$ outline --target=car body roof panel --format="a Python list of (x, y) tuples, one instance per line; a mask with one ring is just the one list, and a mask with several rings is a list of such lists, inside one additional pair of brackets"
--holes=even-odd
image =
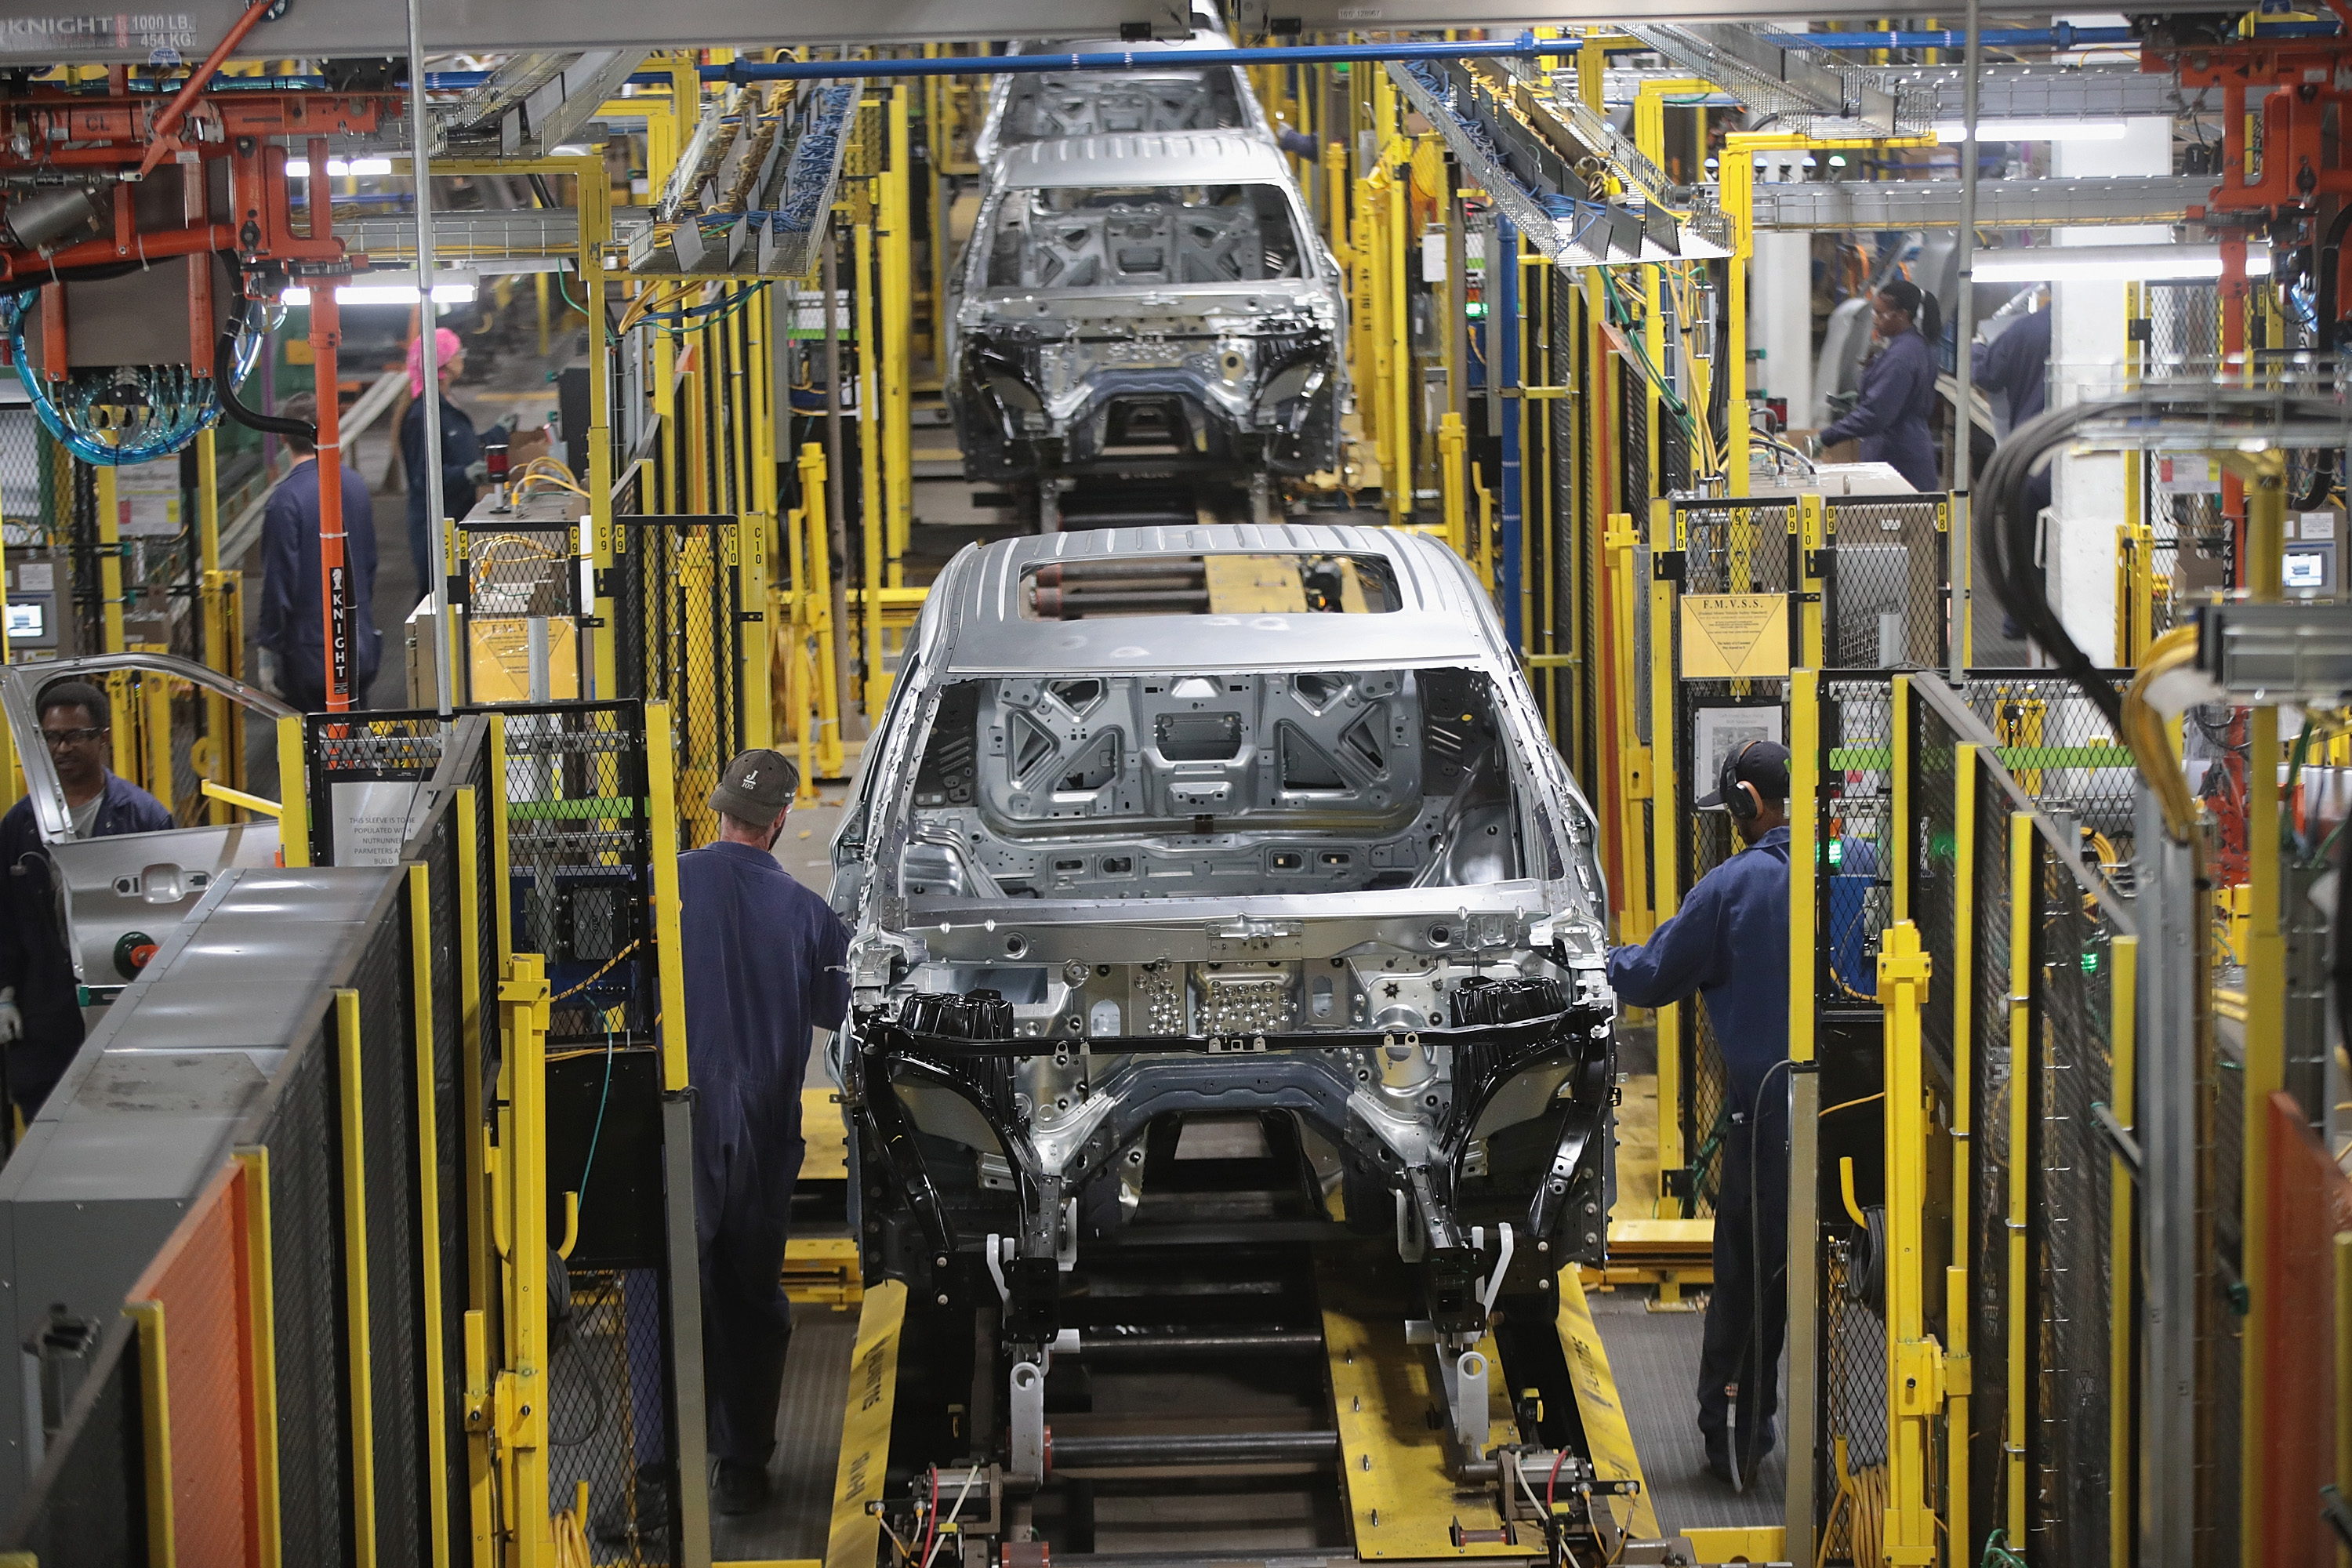
[(995, 176), (1004, 185), (1022, 188), (1056, 188), (1203, 184), (1291, 183), (1290, 172), (1282, 153), (1265, 136), (1249, 131), (1229, 130), (1072, 137), (1020, 143), (1001, 153)]
[[(1497, 626), (1463, 564), (1442, 543), (1414, 533), (1356, 525), (1281, 523), (1155, 526), (1063, 532), (971, 546), (952, 563), (933, 592), (942, 614), (933, 654), (951, 675), (1349, 667), (1381, 668), (1441, 663), (1500, 663), (1506, 658)], [(1210, 553), (1340, 554), (1380, 557), (1395, 579), (1402, 604), (1391, 613), (1140, 616), (1076, 621), (1037, 621), (1023, 616), (1020, 599), (1024, 579), (1033, 569), (1052, 562)]]

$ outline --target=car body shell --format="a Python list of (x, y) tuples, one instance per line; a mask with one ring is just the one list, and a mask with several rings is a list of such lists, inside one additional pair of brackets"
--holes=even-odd
[[(1612, 1002), (1603, 976), (1603, 887), (1592, 816), (1560, 762), (1482, 589), (1460, 559), (1429, 538), (1377, 528), (1232, 525), (1070, 532), (967, 548), (929, 595), (834, 847), (833, 905), (852, 926), (853, 1013), (834, 1053), (863, 1163), (867, 1275), (928, 1280), (955, 1255), (983, 1253), (1004, 1277), (1008, 1338), (1039, 1343), (1053, 1337), (1052, 1275), (1086, 1246), (1115, 1238), (1135, 1198), (1125, 1157), (1157, 1118), (1213, 1112), (1295, 1115), (1344, 1163), (1350, 1222), (1389, 1234), (1424, 1273), (1424, 1312), (1447, 1334), (1475, 1333), (1498, 1294), (1543, 1300), (1535, 1266), (1602, 1255)], [(1236, 884), (1207, 896), (1120, 896), (1052, 887), (1034, 846), (1087, 846), (1088, 863), (1210, 847), (1351, 843), (1344, 818), (1302, 811), (1314, 832), (1286, 837), (1286, 814), (1305, 797), (1246, 784), (1276, 807), (1256, 816), (1235, 797), (1211, 820), (1157, 819), (1141, 805), (1081, 822), (1007, 809), (998, 728), (974, 723), (979, 805), (946, 807), (929, 790), (960, 704), (994, 714), (1055, 683), (1093, 693), (1093, 731), (1148, 736), (1117, 704), (1192, 680), (1230, 706), (1297, 698), (1302, 670), (1370, 711), (1438, 690), (1478, 692), (1494, 766), (1509, 788), (1484, 830), (1522, 848), (1517, 864), (1448, 882), (1299, 892)], [(1218, 556), (1345, 560), (1385, 581), (1386, 613), (1136, 616), (1061, 622), (1024, 613), (1030, 583), (1044, 569)], [(1550, 1001), (1494, 1029), (1465, 1027), (1462, 994), (1495, 980)], [(938, 1020), (969, 1006), (998, 1019), (988, 1043), (947, 1039)], [(1337, 984), (1333, 1012), (1309, 1018), (1307, 992)], [(1431, 765), (1425, 739), (1417, 763), (1391, 752), (1384, 777)], [(1545, 1246), (1502, 1247), (1494, 1239), (1509, 1225)]]
[[(999, 481), (1106, 472), (1136, 479), (1208, 474), (1240, 479), (1261, 474), (1286, 480), (1337, 468), (1344, 393), (1345, 283), (1278, 147), (1259, 132), (1227, 131), (1081, 137), (1019, 144), (1000, 153), (956, 281), (948, 337), (949, 395), (969, 479)], [(1034, 194), (1107, 188), (1255, 188), (1274, 192), (1294, 237), (1297, 275), (1202, 282), (1119, 281), (1069, 286), (992, 284), (991, 254), (999, 227)], [(1231, 247), (1245, 254), (1246, 235)]]

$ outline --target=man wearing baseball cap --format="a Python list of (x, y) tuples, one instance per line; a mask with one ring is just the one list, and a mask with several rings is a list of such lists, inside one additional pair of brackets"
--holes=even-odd
[(792, 1191), (803, 1156), (799, 1099), (814, 1029), (837, 1029), (848, 1006), (847, 931), (824, 900), (787, 874), (772, 853), (800, 782), (793, 763), (778, 752), (761, 748), (732, 759), (707, 799), (720, 819), (717, 841), (678, 858), (687, 1047), (695, 1099), (694, 1144), (709, 1430), (720, 1513), (757, 1510), (766, 1500), (791, 1318), (781, 1280)]
[(1622, 1002), (1654, 1008), (1702, 995), (1727, 1071), (1727, 1105), (1719, 1145), (1713, 1249), (1714, 1286), (1707, 1307), (1698, 1391), (1700, 1425), (1709, 1472), (1744, 1491), (1775, 1440), (1780, 1357), (1785, 1334), (1790, 932), (1789, 751), (1774, 741), (1735, 742), (1719, 762), (1714, 790), (1696, 802), (1700, 809), (1727, 812), (1746, 848), (1706, 873), (1645, 944), (1612, 951), (1607, 973)]

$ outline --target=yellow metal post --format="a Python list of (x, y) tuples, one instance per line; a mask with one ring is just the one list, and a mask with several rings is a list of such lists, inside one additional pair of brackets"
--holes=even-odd
[(268, 1148), (261, 1145), (240, 1145), (232, 1153), (244, 1174), (244, 1215), (248, 1316), (245, 1328), (251, 1371), (250, 1430), (255, 1469), (249, 1482), (257, 1531), (253, 1568), (278, 1568), (283, 1558), (275, 1342), (274, 1279)]
[[(1412, 408), (1416, 384), (1411, 350), (1407, 278), (1409, 205), (1402, 179), (1391, 173), (1386, 186), (1381, 237), (1383, 255), (1381, 268), (1389, 340), (1388, 424), (1392, 467), (1385, 479), (1391, 522), (1401, 524), (1413, 514), (1416, 468)], [(1410, 168), (1411, 144), (1397, 137), (1388, 142), (1383, 153), (1384, 173)], [(1386, 99), (1392, 101), (1396, 95), (1384, 68), (1378, 70), (1376, 79)], [(1385, 120), (1381, 126), (1381, 136), (1388, 138), (1391, 127)]]
[(122, 1310), (136, 1323), (142, 1407), (139, 1437), (142, 1454), (149, 1568), (175, 1568), (176, 1544), (168, 1369), (163, 1304), (158, 1300), (128, 1302)]
[[(1799, 668), (1790, 676), (1790, 842), (1788, 1017), (1791, 1120), (1787, 1289), (1790, 1321), (1795, 1329), (1790, 1347), (1791, 1384), (1811, 1388), (1822, 1373), (1811, 1329), (1816, 1311), (1814, 1255), (1818, 1246), (1814, 1194), (1818, 1186), (1818, 1075), (1811, 1070), (1817, 1055), (1815, 977), (1820, 868), (1821, 721), (1819, 671)], [(1821, 1447), (1811, 1402), (1801, 1398), (1787, 1414), (1790, 1456), (1784, 1494), (1783, 1554), (1811, 1563), (1816, 1515), (1814, 1456)], [(1670, 1108), (1662, 1092), (1659, 1102), (1662, 1141)], [(1660, 1026), (1660, 1061), (1665, 1060), (1664, 1026)]]
[[(1947, 1433), (1969, 1433), (1972, 1366), (1969, 1332), (1969, 1239), (1973, 1215), (1970, 1173), (1973, 1102), (1971, 1084), (1973, 997), (1967, 977), (1973, 974), (1976, 827), (1979, 751), (1973, 743), (1955, 747), (1955, 919), (1952, 951), (1952, 1036), (1955, 1067), (1950, 1121), (1952, 1157), (1951, 1263), (1947, 1267), (1944, 1320), (1946, 1337)], [(1945, 1442), (1948, 1539), (1969, 1540), (1969, 1444), (1966, 1441)], [(1896, 744), (1901, 745), (1904, 719), (1896, 717)]]
[(495, 1206), (484, 1136), (481, 932), (479, 800), (475, 787), (467, 784), (457, 791), (457, 959), (461, 1036), (459, 1091), (464, 1130), (459, 1140), (465, 1157), (467, 1204), (467, 1412), (469, 1528), (476, 1568), (488, 1568), (495, 1531), (492, 1500), (487, 1321), (495, 1290)]
[(1888, 1257), (1885, 1262), (1889, 1386), (1888, 1503), (1882, 1542), (1887, 1563), (1932, 1563), (1938, 1556), (1933, 1480), (1927, 1467), (1931, 1420), (1943, 1413), (1943, 1364), (1940, 1346), (1925, 1326), (1925, 1236), (1928, 1110), (1922, 1050), (1921, 1017), (1931, 976), (1931, 962), (1912, 922), (1903, 920), (1886, 930), (1878, 963), (1878, 993), (1885, 1008), (1885, 1146)]
[[(1652, 582), (1650, 683), (1653, 798), (1671, 804), (1677, 799), (1675, 743), (1675, 671), (1674, 655), (1676, 585), (1670, 578), (1659, 577)], [(1681, 1119), (1683, 1087), (1680, 1054), (1680, 1005), (1670, 1004), (1655, 1011), (1660, 1173), (1683, 1169), (1687, 1160)], [(1679, 904), (1675, 847), (1683, 828), (1670, 805), (1659, 813), (1658, 837), (1652, 847), (1653, 908), (1660, 923), (1673, 916)], [(1651, 503), (1653, 560), (1678, 548), (1672, 502), (1660, 499)]]
[(813, 702), (803, 709), (803, 718), (812, 706), (816, 715), (814, 742), (815, 767), (819, 777), (842, 777), (845, 763), (835, 637), (832, 626), (832, 592), (828, 520), (825, 510), (828, 479), (826, 458), (821, 442), (804, 442), (799, 455), (806, 580), (795, 577), (794, 591), (801, 620), (814, 641), (817, 675)]
[(288, 715), (277, 721), (277, 755), (280, 794), (280, 815), (278, 820), (281, 864), (289, 868), (310, 866), (310, 831), (304, 746), (304, 721), (300, 715)]
[(778, 496), (771, 393), (773, 376), (771, 310), (774, 290), (763, 287), (744, 311), (743, 328), (749, 373), (750, 513), (742, 522), (740, 577), (745, 619), (740, 664), (746, 749), (771, 746), (774, 739), (769, 659), (770, 619), (776, 614), (772, 598), (772, 541), (775, 535)]
[(906, 558), (911, 544), (911, 391), (910, 333), (912, 245), (909, 190), (911, 173), (907, 86), (903, 81), (890, 89), (887, 105), (887, 163), (879, 180), (879, 209), (877, 230), (879, 250), (880, 354), (874, 370), (880, 384), (880, 426), (885, 458), (888, 586), (904, 585)]
[[(593, 557), (593, 611), (601, 627), (594, 647), (594, 696), (606, 699), (618, 695), (617, 616), (609, 584), (614, 574), (613, 470), (610, 429), (611, 388), (606, 375), (589, 375), (589, 428), (585, 435), (587, 456), (586, 489)], [(578, 262), (583, 277), (588, 331), (593, 352), (605, 331), (607, 284), (601, 253), (611, 236), (611, 194), (600, 155), (578, 159), (574, 181), (581, 247)]]
[(870, 205), (860, 203), (852, 236), (857, 337), (860, 486), (864, 603), (864, 662), (860, 695), (868, 721), (878, 720), (888, 692), (889, 678), (883, 662), (879, 591), (885, 584), (885, 522), (878, 387), (880, 374), (877, 346), (879, 341), (875, 304), (874, 232)]
[(546, 1152), (545, 1037), (550, 1017), (551, 992), (541, 954), (522, 952), (509, 960), (499, 990), (509, 1104), (501, 1118), (501, 1161), (510, 1208), (507, 1232), (511, 1249), (506, 1270), (508, 1363), (495, 1387), (495, 1420), (507, 1463), (506, 1527), (511, 1530), (511, 1568), (539, 1568), (552, 1562), (547, 1443), (547, 1406), (551, 1391), (548, 1372), (546, 1283), (548, 1272)]
[(664, 1088), (667, 1092), (681, 1092), (688, 1084), (679, 929), (681, 909), (677, 868), (677, 797), (670, 757), (671, 710), (667, 701), (646, 704), (649, 804), (652, 836), (652, 867), (660, 1007), (660, 1043)]
[(1438, 436), (1441, 504), (1446, 540), (1452, 551), (1467, 561), (1469, 552), (1466, 515), (1466, 428), (1460, 414), (1449, 411), (1442, 416)]
[(1622, 942), (1643, 942), (1654, 928), (1648, 915), (1651, 895), (1643, 876), (1649, 866), (1648, 830), (1643, 820), (1643, 803), (1652, 798), (1652, 749), (1640, 742), (1639, 718), (1646, 695), (1636, 687), (1635, 596), (1643, 588), (1633, 580), (1638, 536), (1630, 513), (1610, 513), (1603, 543), (1607, 552), (1612, 627), (1610, 701), (1612, 707), (1616, 743), (1612, 763), (1620, 826), (1619, 885), (1626, 891), (1618, 938)]
[(346, 1415), (352, 1461), (354, 1563), (361, 1568), (372, 1568), (377, 1560), (371, 1310), (367, 1242), (368, 1226), (364, 1145), (366, 1126), (362, 1078), (362, 1029), (359, 991), (345, 987), (335, 991), (345, 1269), (344, 1350), (348, 1386)]
[(418, 1276), (423, 1322), (425, 1425), (427, 1462), (428, 1562), (436, 1568), (447, 1568), (449, 1558), (447, 1436), (444, 1363), (442, 1254), (437, 1173), (439, 1154), (433, 966), (432, 916), (428, 866), (415, 862), (409, 869), (409, 939), (416, 1106), (415, 1121), (419, 1179), (416, 1190), (416, 1234), (419, 1239)]
[(2009, 850), (2011, 899), (2009, 1040), (2011, 1064), (2009, 1115), (2010, 1148), (2006, 1186), (2008, 1295), (2006, 1304), (2008, 1381), (2004, 1436), (2004, 1526), (2010, 1542), (2025, 1540), (2027, 1501), (2025, 1459), (2029, 1346), (2034, 1331), (2026, 1308), (2028, 1202), (2032, 1117), (2029, 1100), (2034, 1048), (2032, 1028), (2033, 931), (2036, 858), (2033, 819), (2029, 813), (2011, 813)]
[[(242, 625), (237, 598), (241, 575), (222, 570), (219, 542), (219, 488), (215, 431), (207, 427), (195, 439), (202, 647), (206, 667), (234, 677), (241, 668)], [(203, 694), (204, 736), (194, 755), (196, 775), (238, 789), (245, 788), (242, 711), (225, 695), (208, 690)], [(231, 821), (231, 806), (216, 799), (208, 804), (207, 819), (217, 826)]]

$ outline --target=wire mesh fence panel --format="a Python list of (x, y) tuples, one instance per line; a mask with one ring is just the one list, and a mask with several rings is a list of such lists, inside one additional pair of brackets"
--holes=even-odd
[[(2107, 721), (2071, 680), (2013, 670), (1985, 669), (1969, 671), (1960, 694), (1997, 741), (1996, 760), (2029, 797), (2063, 827), (2077, 826), (2095, 837), (2089, 842), (2101, 865), (2111, 868), (2129, 860), (2137, 772), (2131, 757)], [(2102, 676), (2120, 684), (2129, 679), (2130, 671), (2106, 671)]]
[(1935, 668), (1945, 662), (1948, 642), (1949, 498), (1940, 495), (1825, 499), (1823, 581), (1826, 662), (1832, 667), (1851, 668)]
[(1876, 998), (1875, 963), (1880, 940), (1893, 915), (1890, 851), (1897, 837), (1892, 819), (1892, 748), (1896, 739), (1891, 679), (1832, 671), (1822, 679), (1821, 772), (1824, 798), (1819, 841), (1822, 849), (1817, 929), (1822, 933), (1819, 993), (1825, 1000), (1869, 1003)]
[(302, 1397), (280, 1400), (278, 1413), (279, 1492), (285, 1562), (344, 1562), (351, 1554), (350, 1450), (346, 1415), (344, 1256), (340, 1159), (332, 1076), (335, 1042), (330, 1026), (295, 1048), (293, 1067), (283, 1073), (278, 1097), (257, 1139), (269, 1152), (276, 1378), (280, 1390), (299, 1390)]
[(718, 823), (704, 802), (725, 763), (741, 751), (746, 731), (742, 605), (737, 522), (730, 517), (615, 518), (615, 668), (621, 695), (670, 702), (679, 818), (687, 847), (712, 842)]
[(432, 805), (427, 787), (442, 760), (445, 742), (443, 721), (432, 711), (306, 716), (303, 721), (311, 840), (309, 849), (313, 865), (385, 865), (396, 863)]
[(15, 1521), (0, 1522), (0, 1549), (24, 1552), (44, 1568), (111, 1568), (149, 1559), (149, 1545), (138, 1328), (129, 1317), (119, 1317), (103, 1328), (77, 1391), (72, 1392)]
[(1822, 1558), (1861, 1565), (1882, 1561), (1874, 1545), (1881, 1536), (1887, 1458), (1886, 1343), (1874, 1271), (1865, 1267), (1853, 1234), (1833, 1235), (1824, 1242), (1822, 1305), (1821, 1451), (1815, 1473), (1828, 1483), (1816, 1490), (1822, 1528)]
[[(1714, 789), (1721, 758), (1751, 740), (1786, 741), (1785, 679), (1676, 679), (1676, 793), (1674, 832), (1678, 889), (1685, 892), (1711, 869), (1734, 855), (1739, 847), (1727, 813), (1697, 811), (1696, 801)], [(1679, 500), (1674, 502), (1675, 537), (1682, 554), (1680, 596), (1789, 593), (1795, 503)], [(1730, 1113), (1721, 1047), (1703, 1004), (1681, 1008), (1685, 1147), (1695, 1150), (1691, 1202), (1708, 1213), (1720, 1179), (1711, 1156), (1720, 1148)], [(1679, 617), (1673, 632), (1674, 668), (1680, 678), (1690, 659)]]
[(582, 695), (584, 658), (580, 596), (579, 534), (575, 525), (478, 516), (457, 524), (457, 537), (465, 556), (467, 664), (459, 688), (470, 704), (502, 704), (571, 700)]
[[(1907, 908), (1935, 974), (1954, 975), (1960, 951), (1959, 936), (1973, 913), (1961, 898), (1959, 857), (1961, 837), (1958, 738), (1944, 721), (1940, 713), (1914, 696), (1904, 738), (1911, 747), (1908, 761), (1908, 821), (1902, 826), (1914, 848), (1894, 872), (1909, 879)], [(1923, 1047), (1932, 1075), (1947, 1094), (1950, 1093), (1961, 1058), (1957, 1055), (1958, 986), (1930, 984), (1921, 1016)]]
[(2100, 904), (2055, 858), (2044, 858), (2040, 868), (2040, 1031), (2033, 1110), (2037, 1119), (2031, 1252), (2042, 1306), (2036, 1352), (2034, 1436), (2029, 1459), (2036, 1495), (2028, 1538), (2036, 1562), (2092, 1564), (2106, 1560), (2106, 1514), (2114, 1484), (2109, 1463), (2111, 1158), (2091, 1108), (2111, 1100), (2113, 928)]

